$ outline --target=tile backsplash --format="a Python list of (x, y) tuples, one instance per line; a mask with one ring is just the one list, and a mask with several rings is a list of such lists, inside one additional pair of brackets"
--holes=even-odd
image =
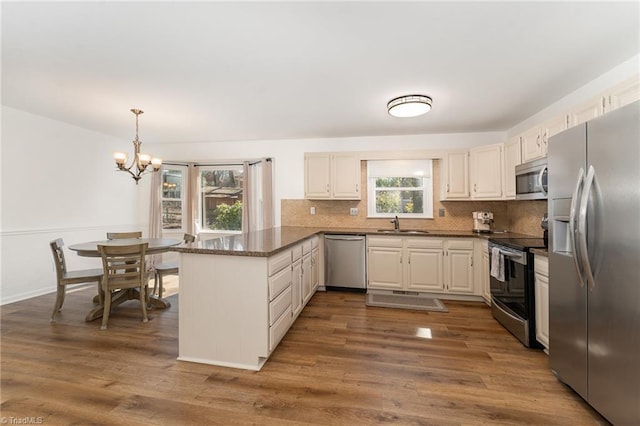
[[(524, 201), (439, 201), (438, 162), (434, 161), (433, 171), (434, 175), (434, 219), (401, 219), (401, 226), (405, 229), (436, 230), (472, 230), (473, 226), (472, 211), (493, 211), (495, 230), (504, 230), (542, 237), (540, 221), (547, 208), (546, 200)], [(283, 199), (281, 203), (281, 226), (296, 226), (346, 228), (390, 229), (393, 226), (388, 219), (374, 218), (367, 218), (367, 194), (364, 190), (361, 200), (327, 200)], [(363, 165), (362, 188), (366, 188), (366, 164)], [(350, 208), (357, 208), (357, 215), (350, 216)], [(315, 207), (315, 215), (310, 214), (311, 207)], [(441, 218), (439, 214), (441, 208), (444, 214)]]

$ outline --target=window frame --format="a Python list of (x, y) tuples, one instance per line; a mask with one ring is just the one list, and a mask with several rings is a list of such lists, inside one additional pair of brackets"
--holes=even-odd
[[(240, 170), (243, 174), (243, 180), (244, 178), (244, 171), (242, 165), (234, 164), (221, 164), (215, 165), (199, 166), (198, 170), (197, 189), (197, 207), (196, 222), (199, 228), (198, 231), (199, 234), (224, 235), (241, 234), (243, 227), (242, 221), (243, 219), (242, 214), (240, 219), (241, 221), (239, 230), (233, 230), (211, 229), (204, 225), (204, 199), (202, 189), (202, 172), (221, 170)], [(242, 190), (242, 203), (244, 209), (244, 196), (245, 198), (244, 190)]]
[[(419, 160), (367, 160), (367, 218), (393, 218), (397, 216), (401, 218), (428, 219), (434, 219), (433, 204), (434, 189), (433, 186), (433, 159), (417, 159)], [(390, 190), (403, 191), (414, 191), (421, 189), (423, 202), (423, 213), (378, 213), (376, 210), (377, 193)], [(407, 173), (402, 175), (386, 176), (371, 176), (370, 161), (380, 162), (389, 162), (389, 168), (393, 167), (392, 163), (414, 161), (424, 161), (427, 169), (423, 176)], [(383, 177), (404, 178), (415, 178), (422, 179), (422, 187), (376, 187), (376, 180)]]
[[(173, 170), (181, 171), (181, 183), (180, 198), (170, 197), (165, 197), (163, 188), (164, 182), (164, 175), (161, 175), (160, 182), (160, 215), (161, 229), (163, 233), (170, 233), (174, 232), (179, 233), (184, 233), (186, 229), (186, 203), (187, 168), (186, 166), (178, 165), (164, 166), (164, 164), (160, 172), (161, 174)], [(165, 228), (164, 215), (164, 201), (180, 201), (181, 219), (180, 228)]]

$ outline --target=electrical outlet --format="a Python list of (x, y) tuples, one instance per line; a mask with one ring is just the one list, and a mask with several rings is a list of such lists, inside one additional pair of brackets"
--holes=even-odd
[(316, 214), (316, 210), (315, 206), (311, 207), (310, 208), (310, 213), (311, 215), (315, 215)]
[(445, 215), (445, 210), (444, 208), (440, 208), (439, 211), (439, 217), (444, 217)]
[(353, 216), (357, 216), (358, 212), (358, 208), (350, 208), (350, 215)]

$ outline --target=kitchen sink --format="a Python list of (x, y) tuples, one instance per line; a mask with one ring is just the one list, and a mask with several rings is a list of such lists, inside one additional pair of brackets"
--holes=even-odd
[(396, 230), (384, 229), (380, 229), (376, 231), (381, 233), (400, 234), (428, 234), (428, 231), (420, 230)]

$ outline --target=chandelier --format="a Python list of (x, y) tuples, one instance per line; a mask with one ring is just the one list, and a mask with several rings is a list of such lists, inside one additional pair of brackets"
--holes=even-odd
[(137, 184), (145, 172), (156, 172), (161, 168), (162, 160), (158, 158), (151, 158), (151, 155), (140, 153), (140, 147), (142, 142), (138, 139), (138, 116), (144, 112), (139, 109), (130, 109), (136, 115), (136, 129), (135, 140), (133, 140), (134, 148), (134, 156), (130, 165), (126, 168), (127, 155), (126, 153), (118, 152), (114, 153), (114, 159), (119, 171), (124, 171), (129, 173), (133, 178)]

